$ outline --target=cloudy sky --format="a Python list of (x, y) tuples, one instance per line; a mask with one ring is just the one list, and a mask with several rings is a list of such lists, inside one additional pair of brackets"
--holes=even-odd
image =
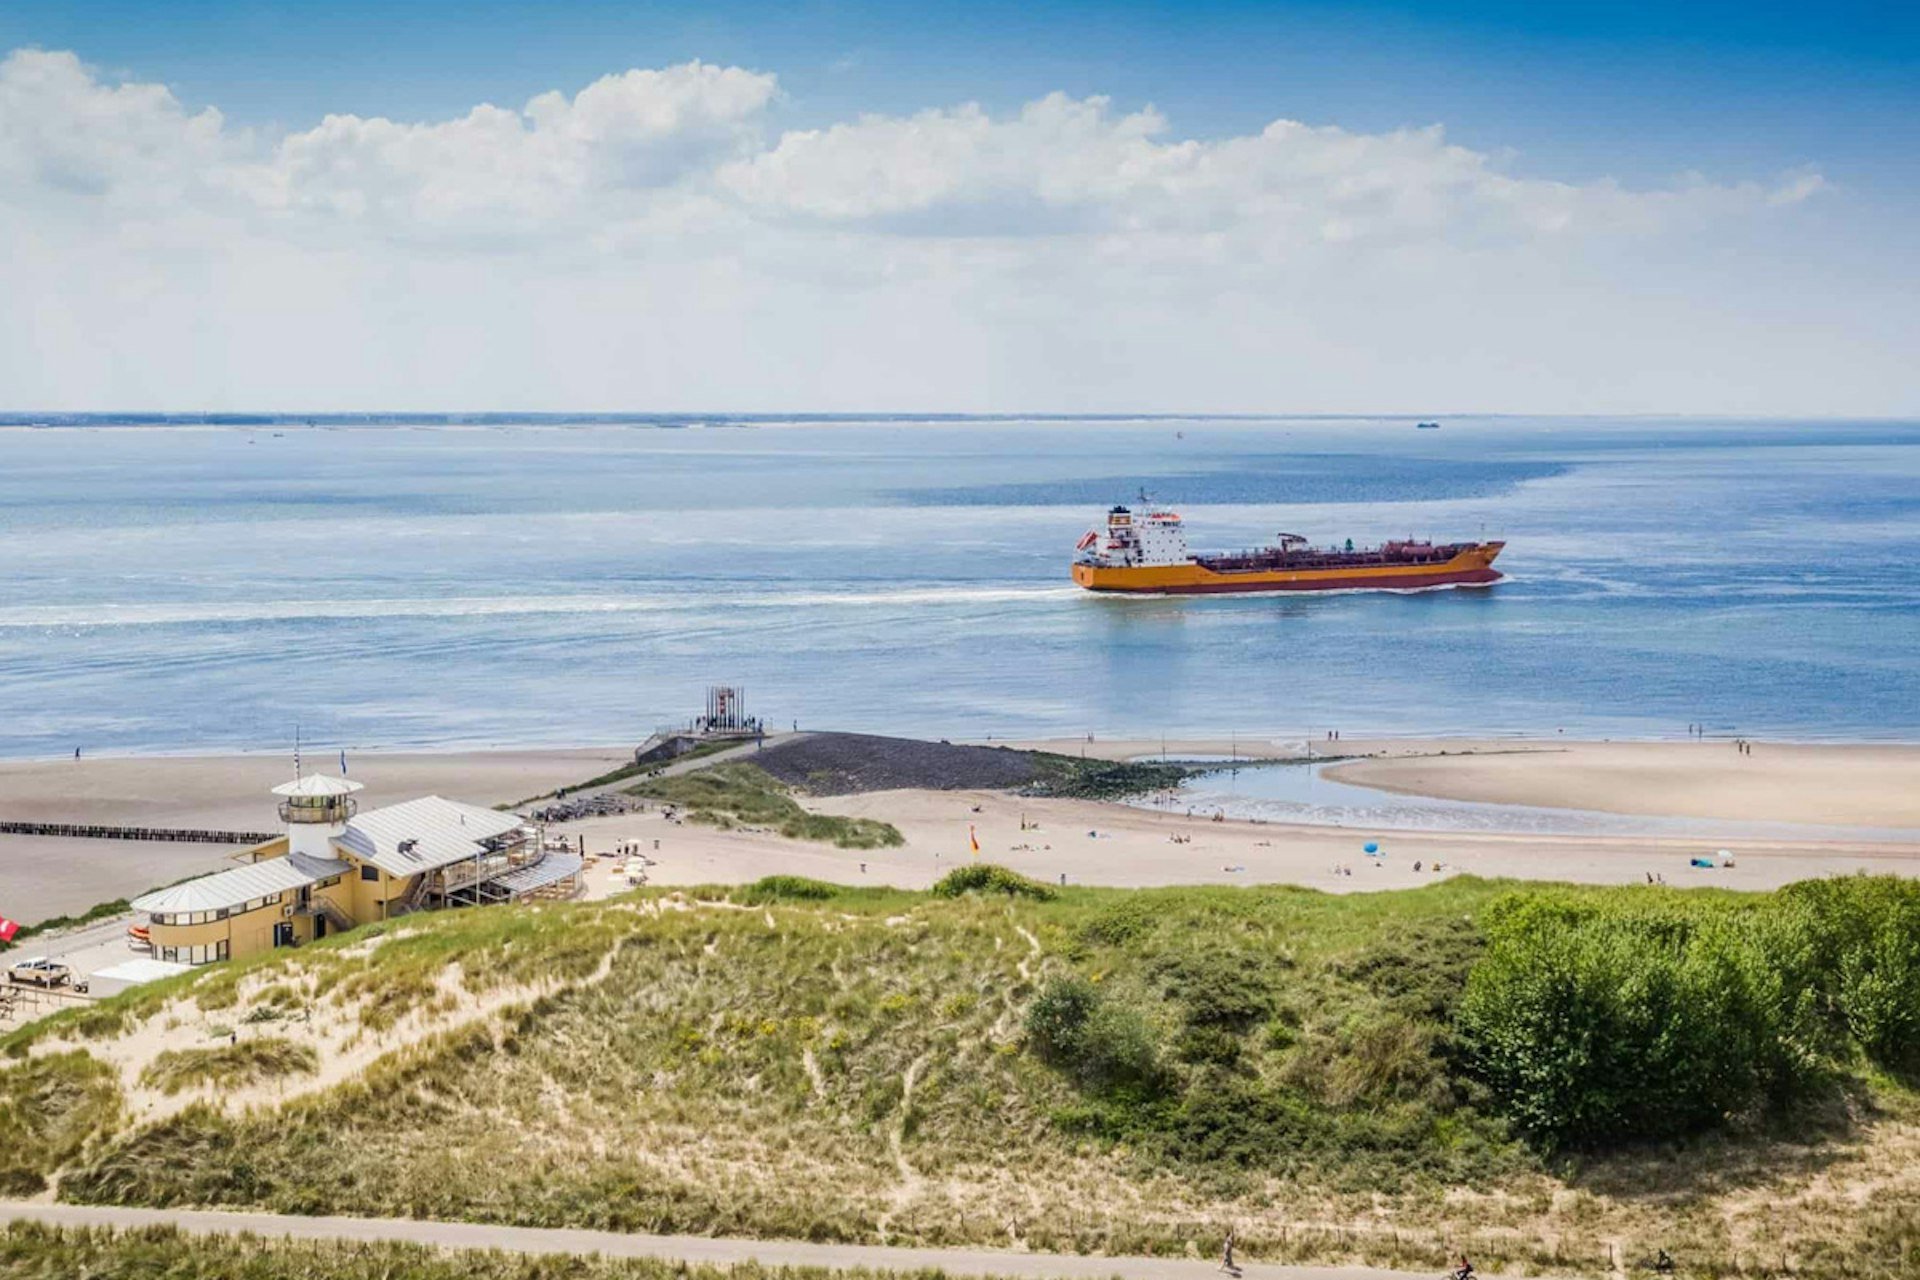
[(1920, 22), (1909, 5), (1520, 5), (881, 5), (472, 4), (55, 3), (19, 0), (0, 9), (0, 408), (91, 410), (1167, 411), (1920, 414)]

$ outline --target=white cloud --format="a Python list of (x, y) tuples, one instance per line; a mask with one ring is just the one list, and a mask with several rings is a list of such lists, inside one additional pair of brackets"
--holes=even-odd
[(662, 70), (634, 70), (600, 79), (571, 98), (555, 91), (536, 96), (519, 113), (484, 104), (457, 120), (423, 125), (331, 114), (316, 128), (285, 137), (258, 169), (257, 191), (266, 203), (350, 219), (374, 218), (397, 231), (536, 229), (543, 220), (572, 217), (693, 176), (757, 144), (759, 118), (775, 90), (774, 77), (692, 62)]
[[(1364, 408), (1406, 403), (1513, 407), (1512, 387), (1561, 409), (1628, 407), (1606, 362), (1644, 357), (1664, 321), (1633, 313), (1648, 286), (1687, 295), (1664, 312), (1695, 334), (1714, 285), (1668, 264), (1692, 237), (1761, 243), (1825, 186), (1812, 168), (1766, 183), (1682, 177), (1650, 189), (1529, 178), (1509, 160), (1452, 143), (1438, 127), (1369, 134), (1281, 119), (1247, 137), (1183, 139), (1160, 113), (1053, 94), (999, 117), (971, 104), (776, 133), (774, 76), (699, 63), (606, 76), (572, 95), (549, 91), (514, 109), (484, 104), (451, 120), (414, 122), (340, 114), (276, 137), (229, 127), (216, 109), (188, 110), (163, 86), (106, 78), (69, 53), (21, 50), (0, 63), (0, 292), (30, 301), (1, 320), (0, 399), (15, 404), (358, 405), (1075, 408)], [(1698, 366), (1650, 380), (1641, 395), (1700, 394)], [(1584, 308), (1557, 341), (1548, 335), (1571, 297)], [(1722, 334), (1742, 368), (1771, 364)]]
[(132, 205), (184, 199), (196, 185), (219, 174), (233, 144), (219, 112), (211, 108), (190, 115), (164, 86), (138, 83), (104, 84), (73, 53), (18, 50), (0, 60), (0, 198), (14, 203), (41, 200), (69, 209), (88, 203), (110, 210), (133, 212)]

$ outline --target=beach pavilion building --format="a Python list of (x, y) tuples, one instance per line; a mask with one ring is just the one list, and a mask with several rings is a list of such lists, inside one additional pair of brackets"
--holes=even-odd
[(578, 855), (546, 850), (540, 830), (517, 815), (432, 796), (359, 813), (353, 795), (363, 784), (315, 773), (275, 788), (287, 834), (248, 850), (245, 865), (161, 889), (133, 900), (132, 909), (145, 915), (155, 959), (193, 964), (243, 957), (276, 947), (295, 946), (364, 924), (427, 909), (571, 896), (581, 887), (582, 861)]

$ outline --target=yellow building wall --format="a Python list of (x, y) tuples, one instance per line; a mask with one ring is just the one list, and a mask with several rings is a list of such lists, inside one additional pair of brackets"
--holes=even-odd
[(349, 912), (358, 923), (369, 923), (383, 918), (382, 909), (386, 894), (386, 876), (376, 868), (378, 879), (370, 880), (363, 879), (361, 864), (354, 864), (342, 886), (349, 887), (352, 904)]
[(390, 909), (405, 899), (416, 877), (406, 876), (390, 876), (376, 867), (377, 880), (362, 879), (361, 864), (355, 861), (340, 887), (350, 889), (351, 905), (348, 910), (358, 925), (389, 919)]
[[(315, 888), (312, 892), (313, 899), (329, 901), (357, 924), (368, 923), (356, 909), (355, 890), (357, 871), (351, 872), (334, 885)], [(329, 934), (338, 929), (337, 923), (329, 922), (328, 926)]]
[(274, 926), (283, 921), (281, 898), (277, 897), (266, 906), (240, 915), (231, 916), (224, 923), (231, 927), (230, 958), (239, 959), (272, 949)]
[(223, 919), (190, 925), (150, 924), (150, 936), (156, 957), (164, 958), (164, 949), (177, 948), (185, 955), (186, 949), (197, 947), (210, 948), (222, 941), (228, 942), (228, 958), (237, 959), (271, 949), (273, 945), (273, 926), (283, 920), (280, 898), (276, 897), (263, 907)]
[(258, 862), (286, 856), (289, 849), (289, 839), (285, 835), (246, 850), (241, 854), (236, 856), (236, 861), (245, 862)]

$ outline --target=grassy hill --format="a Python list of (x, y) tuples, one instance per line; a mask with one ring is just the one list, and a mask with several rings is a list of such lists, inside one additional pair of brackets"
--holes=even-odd
[(1914, 890), (1883, 880), (1765, 895), (1531, 888), (1459, 879), (1408, 892), (1333, 896), (1285, 887), (1058, 891), (977, 867), (971, 880), (928, 893), (844, 889), (786, 877), (736, 891), (644, 892), (611, 902), (422, 916), (140, 990), (0, 1041), (0, 1182), (14, 1195), (53, 1185), (63, 1200), (229, 1206), (897, 1243), (1006, 1245), (1128, 1253), (1213, 1248), (1224, 1220), (1237, 1222), (1250, 1255), (1271, 1260), (1351, 1259), (1437, 1270), (1450, 1249), (1531, 1269), (1594, 1274), (1665, 1247), (1688, 1264), (1727, 1273), (1871, 1276), (1920, 1261), (1920, 1105), (1908, 1081), (1920, 1003), (1897, 938)]

